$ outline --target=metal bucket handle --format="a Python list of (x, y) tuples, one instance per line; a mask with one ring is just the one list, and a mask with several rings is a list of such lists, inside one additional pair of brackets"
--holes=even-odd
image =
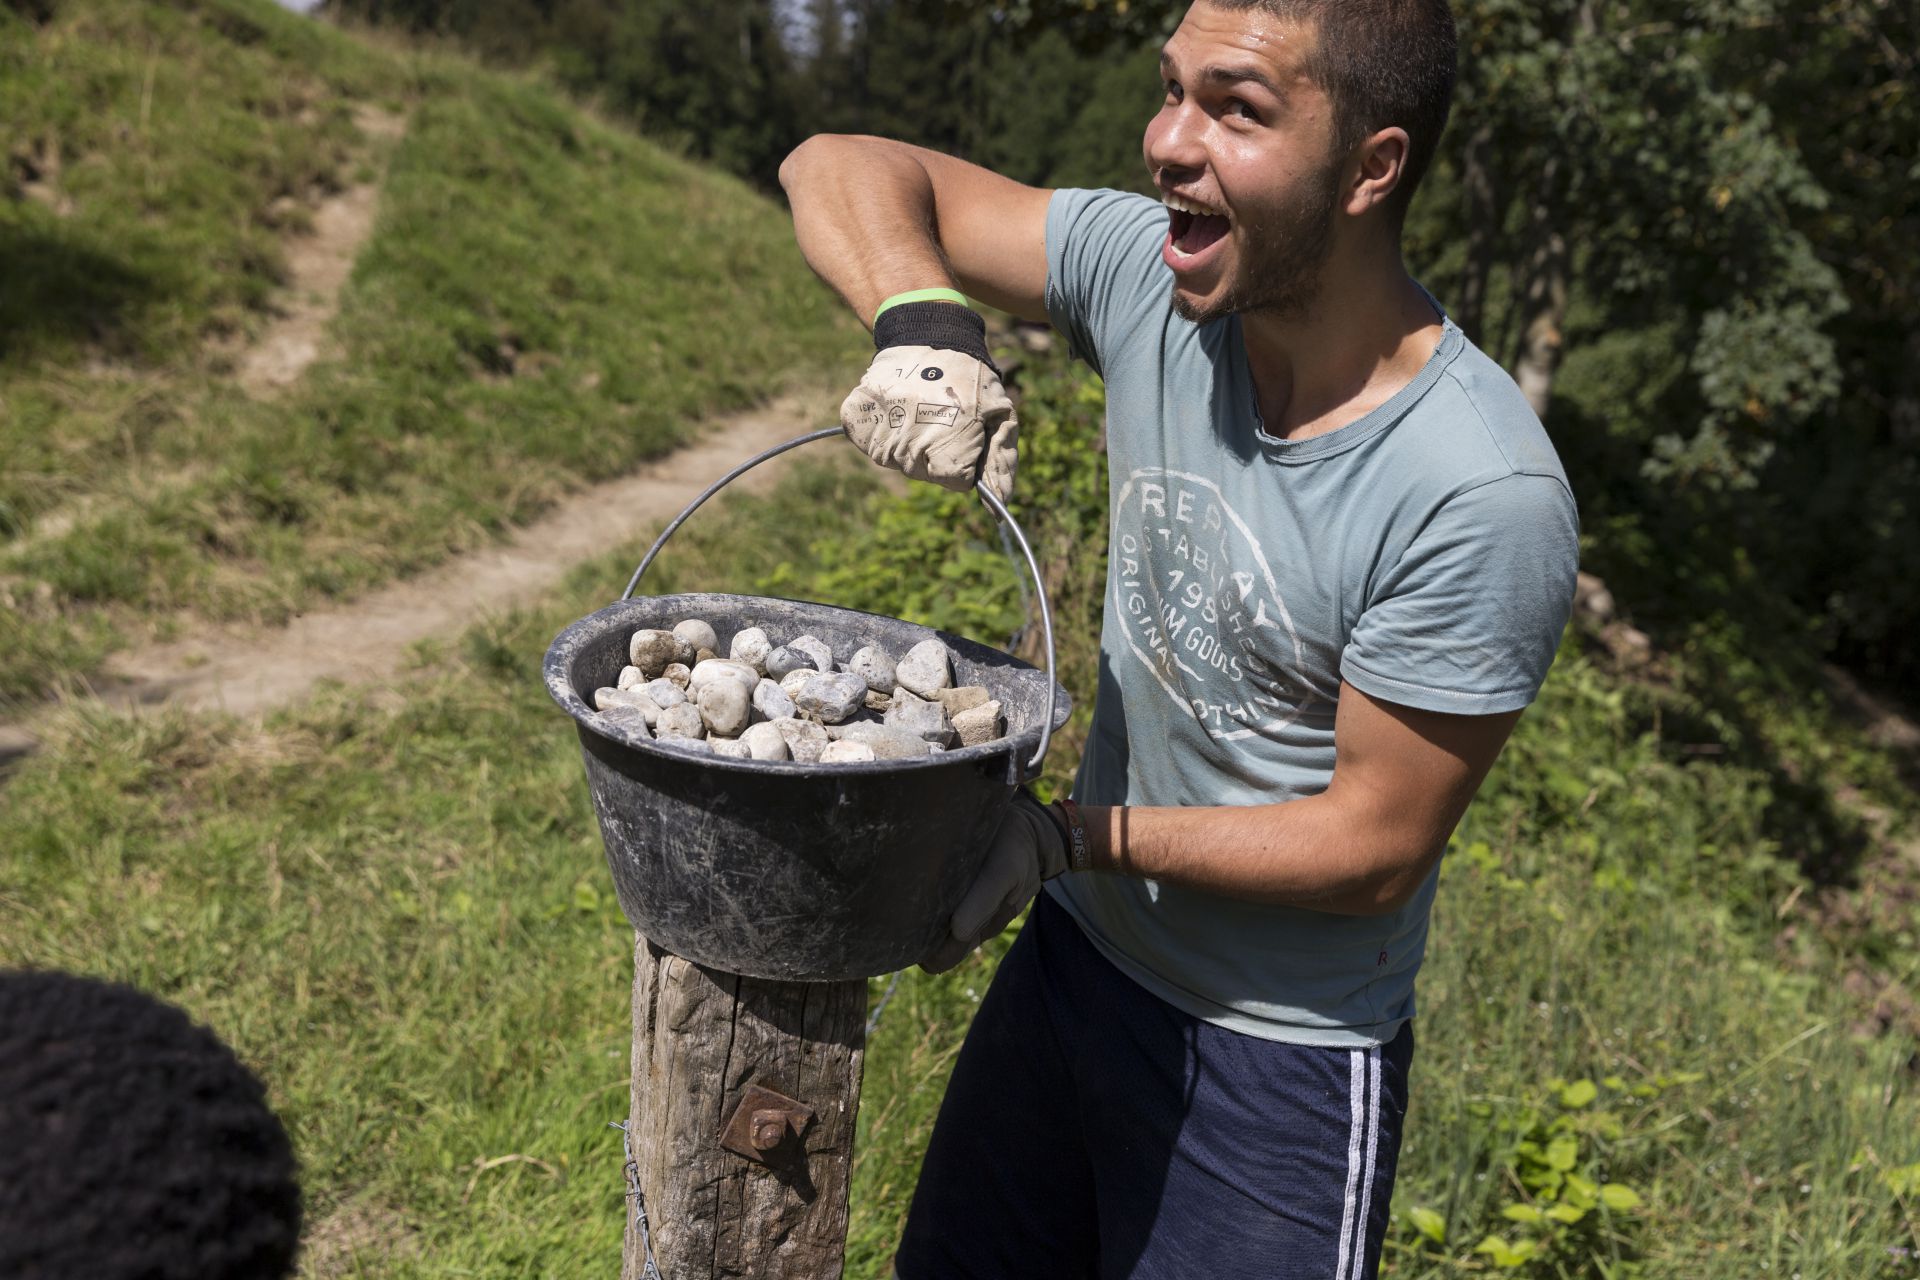
[[(1001, 500), (983, 483), (976, 483), (975, 490), (993, 515), (1011, 533), (1025, 559), (1035, 585), (1043, 637), (1048, 681), (1046, 705), (1041, 718), (1041, 732), (1036, 752), (1028, 762), (1022, 780), (1036, 776), (1049, 749), (1052, 731), (1053, 690), (1057, 688), (1055, 644), (1048, 598), (1041, 572), (1024, 532)], [(844, 435), (842, 428), (834, 427), (809, 433), (762, 451), (734, 467), (693, 499), (661, 532), (638, 565), (622, 594), (622, 601), (631, 598), (649, 566), (675, 532), (702, 504), (742, 474), (783, 453), (812, 442)]]

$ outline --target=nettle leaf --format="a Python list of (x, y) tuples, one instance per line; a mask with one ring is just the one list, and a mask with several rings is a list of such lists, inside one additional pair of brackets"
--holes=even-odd
[(1431, 1208), (1416, 1206), (1407, 1211), (1406, 1218), (1420, 1235), (1437, 1244), (1444, 1244), (1446, 1240), (1446, 1224), (1443, 1216)]
[(1566, 1175), (1563, 1199), (1567, 1205), (1584, 1210), (1592, 1208), (1598, 1201), (1599, 1185), (1593, 1181), (1575, 1172), (1570, 1172)]
[(1597, 1086), (1590, 1079), (1581, 1079), (1561, 1087), (1559, 1091), (1559, 1098), (1561, 1105), (1570, 1109), (1580, 1109), (1588, 1106), (1596, 1099), (1598, 1092)]
[(1599, 1199), (1610, 1211), (1623, 1212), (1638, 1208), (1643, 1202), (1641, 1197), (1629, 1186), (1619, 1183), (1605, 1183), (1599, 1189)]
[(1535, 1257), (1538, 1248), (1531, 1240), (1511, 1243), (1501, 1236), (1489, 1235), (1474, 1247), (1474, 1252), (1488, 1255), (1495, 1265), (1502, 1268), (1515, 1268), (1523, 1266)]
[(1882, 1181), (1896, 1196), (1907, 1197), (1920, 1195), (1920, 1162), (1908, 1165), (1886, 1169), (1880, 1176)]
[(1545, 1217), (1559, 1223), (1571, 1225), (1580, 1221), (1587, 1215), (1587, 1209), (1576, 1207), (1568, 1203), (1560, 1203), (1552, 1206), (1545, 1211)]
[(1501, 1216), (1508, 1220), (1528, 1224), (1537, 1224), (1545, 1220), (1545, 1215), (1537, 1208), (1531, 1205), (1519, 1203), (1506, 1205), (1500, 1212)]
[(1579, 1146), (1577, 1138), (1568, 1133), (1555, 1138), (1548, 1144), (1545, 1155), (1548, 1167), (1563, 1173), (1573, 1169), (1578, 1160)]

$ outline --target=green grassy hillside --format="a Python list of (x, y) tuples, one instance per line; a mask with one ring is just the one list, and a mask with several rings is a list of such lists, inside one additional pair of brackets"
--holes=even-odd
[[(779, 208), (740, 183), (696, 167), (584, 113), (536, 79), (490, 74), (459, 58), (370, 45), (259, 0), (167, 4), (63, 0), (43, 25), (0, 7), (0, 118), (8, 122), (15, 199), (0, 201), (0, 458), (0, 700), (27, 700), (94, 668), (107, 651), (209, 619), (277, 619), (322, 597), (355, 591), (487, 540), (576, 487), (671, 447), (698, 416), (747, 405), (849, 351), (849, 324), (802, 266)], [(269, 323), (288, 249), (327, 194), (366, 181), (381, 184), (377, 220), (330, 326), (334, 352), (283, 393), (255, 401), (235, 386), (235, 360)], [(406, 122), (397, 143), (366, 134), (354, 121), (369, 106)]]
[[(478, 542), (573, 486), (672, 444), (694, 413), (749, 401), (790, 371), (857, 360), (862, 342), (803, 271), (775, 207), (578, 111), (534, 79), (497, 77), (454, 58), (366, 44), (259, 3), (151, 4), (64, 4), (41, 26), (0, 8), (0, 108), (12, 129), (14, 200), (0, 202), (0, 299), (0, 690), (25, 700), (90, 669), (108, 650), (210, 618), (267, 617), (395, 575)], [(1896, 997), (1920, 982), (1920, 876), (1888, 847), (1917, 817), (1894, 760), (1836, 719), (1799, 670), (1770, 664), (1724, 618), (1711, 617), (1637, 665), (1578, 631), (1449, 851), (1421, 993), (1420, 1054), (1386, 1273), (1401, 1279), (1501, 1274), (1537, 1280), (1913, 1280), (1920, 1243), (1920, 1016)], [(336, 689), (257, 724), (172, 711), (124, 718), (77, 705), (50, 717), (46, 747), (0, 781), (0, 965), (55, 966), (124, 979), (182, 1004), (255, 1064), (293, 1131), (308, 1199), (311, 1276), (576, 1278), (615, 1267), (625, 1197), (618, 1136), (604, 1126), (625, 1112), (631, 932), (613, 900), (571, 730), (539, 687), (539, 656), (558, 627), (605, 601), (638, 552), (624, 546), (581, 568), (545, 602), (422, 651), (398, 701)], [(999, 642), (1022, 617), (1014, 574), (978, 510), (927, 487), (902, 500), (844, 457), (806, 462), (767, 498), (725, 497), (677, 539), (652, 585), (802, 596), (911, 617)], [(1091, 700), (1105, 521), (1098, 381), (1052, 358), (1026, 363), (1021, 515), (1051, 569), (1065, 679), (1081, 708), (1049, 762), (1049, 786), (1070, 776)], [(883, 1278), (943, 1081), (1004, 938), (946, 976), (905, 975), (869, 1048), (848, 1275)], [(274, 400), (253, 401), (232, 386), (233, 353), (266, 328), (289, 239), (319, 191), (376, 180), (381, 211), (331, 330), (339, 351)], [(369, 105), (408, 121), (393, 144), (358, 128)]]

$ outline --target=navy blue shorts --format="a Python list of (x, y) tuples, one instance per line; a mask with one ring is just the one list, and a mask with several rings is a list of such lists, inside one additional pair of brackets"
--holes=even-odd
[(1150, 994), (1100, 955), (1065, 909), (1044, 893), (1002, 964), (966, 1037), (936, 1122), (895, 1265), (900, 1280), (1147, 1280), (1362, 1280), (1374, 1276), (1387, 1223), (1413, 1047), (1410, 1023), (1387, 1045), (1366, 1049), (1324, 1048), (1267, 1041), (1207, 1024)]

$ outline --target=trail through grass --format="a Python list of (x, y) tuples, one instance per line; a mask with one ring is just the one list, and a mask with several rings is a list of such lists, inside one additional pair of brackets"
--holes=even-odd
[[(8, 261), (36, 264), (0, 301), (0, 539), (0, 701), (26, 699), (91, 670), (112, 650), (207, 619), (273, 622), (319, 598), (346, 595), (490, 541), (574, 489), (673, 447), (697, 419), (758, 401), (846, 360), (853, 328), (801, 264), (782, 212), (762, 196), (591, 118), (535, 79), (497, 75), (450, 56), (378, 50), (261, 0), (227, 0), (181, 8), (119, 0), (72, 0), (42, 29), (0, 10), (0, 111), (49, 155), (38, 198), (0, 202), (0, 241)], [(409, 130), (388, 161), (376, 228), (346, 290), (334, 330), (345, 351), (270, 403), (250, 400), (232, 380), (233, 341), (263, 330), (292, 220), (285, 201), (365, 178), (371, 144), (352, 125), (353, 104), (369, 99), (409, 112)], [(56, 536), (33, 537), (35, 523), (64, 515)]]

